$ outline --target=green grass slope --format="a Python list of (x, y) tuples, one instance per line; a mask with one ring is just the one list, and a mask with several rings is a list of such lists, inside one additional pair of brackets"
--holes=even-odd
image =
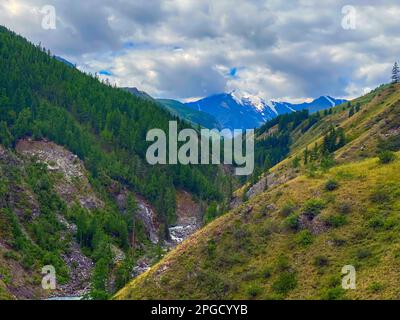
[[(283, 147), (289, 147), (284, 160), (267, 167), (259, 180), (264, 184), (265, 177), (270, 178), (269, 185), (275, 185), (293, 178), (310, 170), (310, 164), (304, 165), (304, 154), (306, 147), (311, 155), (316, 144), (320, 149), (326, 135), (332, 127), (338, 130), (343, 130), (345, 137), (345, 145), (333, 154), (336, 163), (344, 163), (374, 157), (383, 148), (394, 150), (400, 150), (400, 144), (398, 140), (400, 121), (398, 115), (400, 111), (400, 85), (383, 85), (367, 94), (350, 102), (334, 107), (326, 114), (322, 113), (316, 119), (315, 114), (311, 115), (294, 128), (289, 127), (286, 131), (282, 132), (278, 125), (273, 126), (264, 131), (258, 132), (257, 143), (262, 146), (263, 142), (274, 136), (279, 137), (286, 134), (289, 136), (289, 144)], [(234, 193), (239, 199), (252, 185), (248, 183)], [(350, 110), (358, 105), (360, 110), (353, 115), (349, 116)], [(270, 150), (263, 150), (256, 147), (256, 153), (269, 154)], [(258, 164), (256, 156), (256, 169)], [(294, 162), (299, 163), (294, 166)]]
[[(248, 298), (267, 299), (286, 299), (383, 298), (400, 298), (400, 169), (400, 160), (386, 165), (379, 164), (377, 157), (364, 161), (336, 167), (317, 177), (301, 176), (278, 188), (258, 196), (239, 208), (215, 221), (194, 235), (149, 271), (139, 277), (117, 294), (116, 299), (244, 299)], [(341, 286), (341, 270), (344, 265), (353, 265), (357, 272), (357, 290), (343, 290)], [(331, 178), (338, 182), (337, 190), (327, 191), (326, 184)]]
[[(293, 140), (289, 157), (271, 169), (277, 183), (208, 225), (183, 243), (146, 273), (135, 279), (115, 296), (116, 299), (374, 299), (395, 299), (400, 297), (399, 281), (400, 247), (400, 162), (398, 152), (395, 160), (385, 164), (377, 156), (382, 149), (399, 151), (400, 125), (398, 118), (400, 94), (398, 85), (382, 87), (352, 102), (353, 106), (360, 103), (360, 110), (349, 117), (349, 107), (341, 105), (335, 108), (305, 132), (301, 133), (301, 127), (291, 132)], [(345, 144), (329, 155), (329, 166), (321, 159), (305, 166), (303, 157), (306, 145), (310, 150), (317, 144), (319, 152), (328, 131), (332, 126), (337, 129), (342, 127), (346, 138)], [(342, 277), (341, 270), (344, 265), (353, 265), (357, 271), (356, 290), (344, 290), (341, 285)]]

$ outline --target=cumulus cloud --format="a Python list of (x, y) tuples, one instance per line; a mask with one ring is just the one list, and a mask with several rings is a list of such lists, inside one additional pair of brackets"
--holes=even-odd
[[(56, 54), (64, 57), (79, 65), (82, 70), (96, 72), (121, 86), (135, 86), (157, 97), (166, 97), (187, 100), (224, 91), (241, 90), (269, 99), (304, 99), (327, 94), (338, 97), (355, 97), (388, 80), (392, 63), (399, 59), (400, 41), (398, 34), (398, 17), (400, 13), (400, 6), (396, 0), (375, 1), (369, 0), (356, 0), (351, 3), (355, 10), (355, 29), (346, 30), (342, 27), (343, 7), (349, 4), (346, 0), (332, 1), (302, 0), (290, 2), (271, 0), (240, 1), (236, 0), (203, 1), (189, 0), (68, 0), (2, 0), (0, 4), (0, 23), (21, 34), (36, 43), (40, 42)], [(57, 15), (57, 29), (45, 31), (41, 26), (43, 15), (41, 8), (45, 5), (54, 5)]]

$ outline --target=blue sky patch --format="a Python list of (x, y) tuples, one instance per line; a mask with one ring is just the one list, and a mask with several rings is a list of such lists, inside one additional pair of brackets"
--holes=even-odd
[(112, 76), (112, 73), (110, 71), (106, 70), (100, 70), (99, 73), (100, 75), (111, 76)]

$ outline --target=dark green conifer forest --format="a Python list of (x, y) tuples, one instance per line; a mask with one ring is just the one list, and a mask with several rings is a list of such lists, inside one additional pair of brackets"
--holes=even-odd
[[(68, 208), (54, 193), (51, 181), (44, 170), (33, 163), (28, 172), (14, 172), (18, 179), (27, 179), (39, 198), (41, 212), (45, 212), (38, 221), (29, 227), (36, 240), (34, 246), (19, 229), (18, 222), (6, 197), (13, 192), (11, 186), (12, 182), (2, 178), (0, 204), (13, 228), (15, 247), (22, 252), (26, 267), (52, 262), (61, 272), (62, 280), (68, 276), (60, 256), (66, 245), (60, 240), (59, 231), (62, 227), (55, 219), (56, 214), (64, 215), (78, 226), (77, 239), (80, 245), (96, 263), (93, 278), (92, 296), (102, 298), (107, 297), (106, 280), (112, 270), (110, 244), (115, 244), (127, 253), (131, 251), (130, 235), (143, 233), (140, 223), (134, 221), (134, 208), (129, 208), (131, 215), (123, 215), (119, 213), (114, 201), (107, 191), (114, 180), (126, 186), (129, 190), (144, 197), (154, 206), (160, 225), (162, 239), (169, 239), (168, 226), (176, 221), (176, 190), (182, 189), (192, 193), (200, 202), (229, 201), (230, 188), (226, 187), (232, 178), (217, 166), (147, 165), (145, 154), (149, 144), (146, 140), (146, 133), (153, 128), (159, 128), (168, 133), (168, 121), (177, 119), (180, 129), (189, 125), (172, 116), (154, 102), (136, 97), (120, 89), (101, 82), (95, 75), (88, 75), (57, 60), (43, 47), (34, 45), (4, 27), (0, 28), (0, 144), (12, 151), (19, 139), (28, 137), (37, 140), (45, 138), (67, 148), (81, 159), (89, 171), (91, 183), (107, 201), (105, 209), (92, 214), (79, 207)], [(118, 287), (130, 279), (119, 270)], [(120, 269), (126, 268), (130, 255)], [(130, 201), (130, 207), (136, 206)], [(9, 180), (16, 178), (9, 175)]]

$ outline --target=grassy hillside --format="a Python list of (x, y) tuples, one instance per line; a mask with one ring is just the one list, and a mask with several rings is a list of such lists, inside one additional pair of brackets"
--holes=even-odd
[[(345, 145), (330, 155), (336, 163), (345, 163), (351, 161), (360, 160), (374, 156), (383, 148), (399, 150), (398, 137), (400, 121), (397, 115), (400, 110), (398, 102), (400, 98), (399, 86), (383, 85), (364, 96), (322, 112), (305, 117), (298, 114), (299, 121), (290, 120), (286, 125), (288, 115), (275, 119), (258, 130), (256, 146), (256, 169), (263, 168), (262, 173), (256, 171), (256, 177), (235, 192), (236, 200), (241, 199), (246, 192), (251, 191), (249, 197), (262, 191), (267, 183), (270, 188), (294, 177), (316, 169), (321, 163), (321, 147), (325, 138), (333, 126), (336, 131), (343, 130), (345, 141)], [(307, 148), (309, 159), (314, 151), (318, 154), (315, 163), (309, 162), (305, 165), (304, 156)], [(359, 110), (350, 116), (352, 109)], [(274, 160), (263, 163), (265, 158)], [(254, 186), (255, 181), (259, 181)], [(264, 150), (263, 145), (267, 146)], [(293, 117), (294, 114), (288, 116)]]
[[(398, 152), (395, 160), (391, 162), (393, 155), (388, 150), (399, 151), (400, 129), (398, 118), (400, 95), (399, 86), (384, 86), (352, 102), (350, 106), (344, 105), (336, 107), (315, 123), (305, 132), (301, 133), (301, 127), (291, 131), (293, 141), (289, 157), (271, 169), (269, 175), (265, 175), (268, 181), (268, 190), (264, 188), (245, 203), (211, 223), (191, 237), (150, 270), (133, 281), (116, 295), (116, 299), (180, 299), (184, 298), (195, 299), (243, 299), (346, 299), (399, 298), (400, 216), (400, 162)], [(341, 270), (344, 265), (353, 265), (357, 272), (357, 290), (344, 290), (341, 286)], [(342, 127), (345, 140), (343, 146), (337, 139), (332, 152), (327, 151), (333, 126), (338, 133)], [(304, 152), (307, 145), (310, 152), (315, 148), (314, 159), (305, 164)], [(352, 107), (357, 106), (357, 113), (350, 112)], [(273, 128), (269, 128), (265, 134), (270, 135)]]
[[(335, 167), (326, 173), (313, 178), (301, 176), (274, 190), (258, 196), (245, 205), (222, 217), (197, 233), (171, 253), (159, 264), (118, 293), (117, 299), (149, 299), (185, 299), (229, 299), (256, 298), (261, 299), (290, 298), (400, 298), (400, 268), (400, 219), (399, 214), (400, 160), (382, 166), (375, 157), (362, 162)], [(341, 269), (345, 265), (355, 265), (357, 272), (357, 290), (344, 291), (340, 286)], [(337, 190), (327, 192), (326, 185), (331, 178), (339, 183)], [(315, 211), (316, 217), (312, 219), (307, 217)]]

